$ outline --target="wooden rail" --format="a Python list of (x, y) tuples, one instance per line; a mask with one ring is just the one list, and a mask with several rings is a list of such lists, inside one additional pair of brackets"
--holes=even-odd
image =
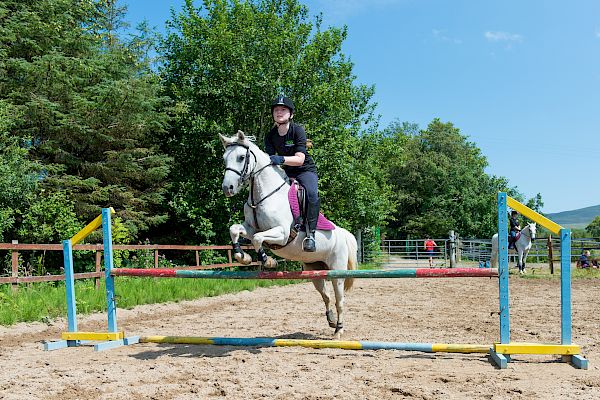
[[(154, 251), (154, 268), (159, 268), (159, 251), (173, 250), (182, 251), (195, 251), (195, 258), (196, 264), (189, 266), (177, 266), (176, 269), (187, 270), (203, 270), (234, 267), (242, 265), (232, 261), (231, 245), (171, 245), (147, 244), (145, 245), (113, 245), (113, 250), (145, 250)], [(55, 275), (33, 276), (19, 276), (19, 252), (24, 251), (63, 251), (63, 246), (60, 244), (30, 244), (8, 243), (0, 243), (0, 250), (11, 251), (11, 276), (0, 276), (0, 284), (12, 284), (13, 290), (17, 290), (19, 284), (24, 283), (39, 282), (60, 281), (64, 280), (64, 274)], [(101, 266), (101, 260), (104, 247), (102, 244), (81, 244), (73, 246), (74, 251), (80, 250), (95, 251), (95, 272), (78, 273), (74, 274), (74, 279), (84, 279), (95, 278), (95, 285), (98, 290), (100, 283), (100, 279), (104, 278), (104, 273)], [(199, 252), (208, 250), (227, 250), (227, 263), (201, 265)], [(248, 249), (253, 250), (253, 246), (242, 246), (243, 249)], [(249, 265), (258, 265), (257, 261)]]

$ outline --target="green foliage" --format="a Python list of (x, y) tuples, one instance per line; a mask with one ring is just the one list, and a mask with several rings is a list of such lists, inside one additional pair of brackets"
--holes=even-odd
[(535, 211), (539, 213), (540, 213), (544, 205), (541, 194), (537, 193), (534, 197), (528, 200), (525, 205)]
[(57, 243), (63, 240), (71, 237), (80, 230), (83, 226), (80, 221), (76, 218), (73, 201), (69, 199), (65, 192), (54, 192), (49, 194), (44, 193), (33, 201), (28, 211), (24, 214), (22, 223), (19, 229), (19, 238), (23, 241), (29, 243)]
[[(524, 203), (523, 196), (502, 177), (489, 176), (483, 171), (488, 163), (477, 147), (449, 122), (432, 121), (424, 131), (413, 124), (395, 122), (381, 132), (373, 113), (374, 87), (357, 84), (352, 63), (341, 50), (347, 35), (346, 27), (322, 27), (321, 16), (310, 21), (307, 7), (297, 0), (205, 0), (197, 6), (190, 0), (168, 22), (169, 34), (160, 42), (160, 74), (153, 72), (151, 55), (158, 35), (142, 23), (135, 35), (123, 36), (125, 8), (113, 0), (2, 0), (0, 8), (0, 240), (17, 239), (23, 242), (56, 242), (68, 237), (96, 216), (102, 207), (113, 206), (117, 211), (113, 228), (114, 243), (130, 243), (150, 238), (154, 242), (228, 243), (228, 225), (242, 220), (242, 198), (225, 199), (221, 192), (223, 150), (216, 134), (231, 134), (239, 129), (256, 136), (259, 146), (272, 124), (269, 101), (280, 92), (292, 97), (297, 107), (295, 121), (303, 125), (315, 146), (310, 152), (319, 170), (322, 208), (333, 221), (352, 230), (381, 225), (392, 236), (444, 236), (452, 229), (464, 236), (488, 237), (496, 231), (496, 191), (502, 190)], [(94, 270), (93, 252), (82, 252), (75, 255), (81, 270)], [(115, 263), (120, 266), (131, 261), (132, 253), (115, 251)], [(24, 263), (45, 269), (46, 256), (34, 255)], [(544, 205), (540, 193), (525, 203), (537, 211)], [(223, 257), (201, 252), (207, 263)], [(153, 256), (134, 254), (144, 266)], [(98, 231), (87, 239), (94, 244), (101, 241)], [(598, 232), (595, 221), (587, 232)]]
[(445, 237), (450, 230), (455, 230), (462, 236), (490, 237), (496, 230), (497, 213), (496, 208), (496, 193), (500, 190), (508, 191), (512, 195), (515, 190), (508, 187), (507, 179), (488, 176), (483, 169), (487, 166), (487, 161), (475, 144), (468, 141), (452, 123), (443, 123), (435, 118), (425, 130), (418, 131), (415, 125), (394, 123), (385, 132), (388, 158), (384, 159), (387, 166), (387, 174), (397, 196), (397, 207), (393, 215), (395, 221), (391, 222), (388, 230), (391, 236), (404, 237), (411, 235), (422, 237), (426, 235), (437, 237)]
[(21, 213), (27, 209), (30, 202), (34, 199), (38, 181), (39, 167), (36, 163), (27, 160), (27, 149), (21, 146), (19, 138), (9, 133), (16, 119), (14, 115), (15, 109), (4, 100), (0, 100), (0, 241), (16, 239), (15, 230), (15, 223)]
[(9, 102), (22, 116), (11, 129), (11, 134), (27, 139), (30, 157), (43, 165), (44, 174), (41, 183), (48, 193), (67, 191), (74, 202), (76, 214), (84, 220), (93, 219), (101, 207), (114, 206), (133, 236), (166, 220), (164, 196), (171, 159), (158, 150), (157, 135), (164, 131), (167, 121), (164, 98), (159, 96), (160, 82), (148, 69), (148, 64), (143, 58), (148, 42), (138, 36), (129, 42), (120, 41), (115, 34), (124, 11), (109, 0), (42, 0), (37, 2), (3, 1), (0, 5), (0, 13), (3, 17), (0, 42), (0, 98)]
[(231, 134), (239, 129), (256, 136), (260, 145), (273, 122), (270, 113), (270, 100), (281, 92), (292, 97), (297, 107), (296, 120), (304, 125), (315, 146), (311, 153), (316, 161), (321, 181), (320, 188), (323, 209), (338, 223), (353, 228), (367, 224), (377, 224), (385, 219), (389, 193), (377, 186), (378, 181), (369, 170), (359, 137), (363, 124), (371, 122), (373, 106), (369, 104), (374, 89), (354, 84), (352, 65), (340, 51), (347, 30), (338, 28), (322, 30), (319, 18), (314, 24), (307, 21), (308, 9), (295, 0), (226, 1), (220, 0), (207, 0), (197, 9), (190, 0), (168, 24), (170, 31), (163, 45), (164, 65), (161, 72), (164, 80), (165, 93), (173, 99), (173, 128), (164, 138), (164, 148), (177, 160), (172, 175), (174, 182), (171, 204), (179, 224), (172, 226), (178, 237), (194, 237), (201, 242), (228, 241), (228, 225), (241, 214), (229, 211), (233, 203), (242, 203), (240, 199), (224, 199), (220, 189), (222, 178), (222, 147), (217, 138), (218, 133)]
[(594, 218), (594, 219), (585, 229), (588, 234), (593, 237), (600, 237), (600, 216), (598, 216)]

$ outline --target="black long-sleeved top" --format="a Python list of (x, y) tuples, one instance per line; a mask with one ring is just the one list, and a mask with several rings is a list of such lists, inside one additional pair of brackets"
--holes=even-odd
[(305, 160), (303, 166), (294, 166), (282, 165), (288, 175), (293, 177), (303, 172), (310, 171), (317, 173), (316, 166), (313, 159), (307, 152), (306, 144), (307, 140), (304, 128), (299, 125), (292, 122), (285, 136), (280, 136), (277, 127), (273, 127), (265, 137), (265, 151), (270, 155), (277, 154), (283, 156), (293, 156), (298, 152), (305, 153)]
[(510, 220), (510, 231), (513, 231), (518, 232), (519, 230), (518, 226), (520, 226), (520, 225), (517, 218), (515, 217), (511, 217)]

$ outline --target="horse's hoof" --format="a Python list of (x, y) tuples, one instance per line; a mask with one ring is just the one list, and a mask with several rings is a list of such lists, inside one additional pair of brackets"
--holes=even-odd
[(234, 256), (235, 260), (239, 263), (246, 265), (250, 264), (252, 261), (252, 260), (251, 256), (247, 253), (243, 252), (245, 253), (235, 253)]
[(263, 265), (264, 268), (267, 269), (276, 269), (278, 265), (277, 260), (269, 256), (267, 259), (267, 260)]
[(332, 310), (328, 310), (325, 314), (329, 325), (331, 328), (336, 328), (336, 322), (334, 319), (334, 315)]
[(340, 340), (339, 339), (343, 334), (344, 330), (343, 325), (340, 321), (336, 324), (336, 328), (334, 333), (334, 337), (336, 337), (336, 340)]

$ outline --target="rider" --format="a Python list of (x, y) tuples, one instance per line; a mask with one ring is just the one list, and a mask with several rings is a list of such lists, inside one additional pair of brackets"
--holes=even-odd
[(518, 219), (518, 212), (514, 210), (511, 212), (510, 223), (509, 245), (509, 249), (514, 249), (515, 247), (516, 238), (517, 234), (521, 231), (521, 228)]
[(312, 158), (307, 152), (307, 138), (304, 128), (292, 121), (295, 109), (292, 100), (287, 97), (281, 95), (274, 99), (271, 105), (271, 111), (274, 122), (274, 126), (265, 137), (265, 150), (270, 156), (273, 165), (282, 165), (288, 177), (296, 179), (306, 190), (308, 204), (306, 217), (307, 221), (306, 237), (303, 242), (303, 248), (307, 253), (316, 251), (315, 232), (319, 214), (320, 204), (318, 194), (318, 179), (316, 166)]

